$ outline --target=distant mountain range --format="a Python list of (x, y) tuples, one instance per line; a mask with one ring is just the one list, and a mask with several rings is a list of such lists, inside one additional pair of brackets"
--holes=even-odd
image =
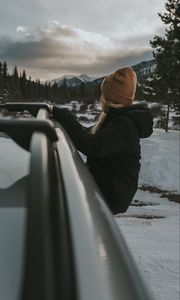
[(96, 77), (89, 76), (85, 74), (82, 74), (78, 76), (70, 75), (65, 75), (57, 79), (51, 80), (51, 84), (56, 83), (59, 87), (63, 85), (65, 81), (68, 87), (78, 86), (82, 84), (83, 83), (88, 83), (92, 82), (98, 78)]
[[(49, 81), (52, 85), (55, 83), (57, 83), (58, 87), (62, 87), (65, 83), (67, 87), (78, 87), (82, 85), (83, 84), (94, 85), (98, 85), (101, 83), (105, 76), (100, 77), (90, 76), (86, 74), (82, 74), (78, 76), (72, 75), (66, 75), (62, 76), (59, 78)], [(132, 67), (136, 72), (138, 76), (139, 77), (146, 76), (150, 74), (154, 70), (155, 64), (155, 60), (151, 60), (149, 61), (144, 61), (135, 65), (132, 66)]]
[(132, 66), (132, 67), (137, 74), (137, 75), (139, 78), (139, 79), (143, 77), (145, 77), (151, 74), (154, 70), (156, 66), (155, 60), (154, 59), (149, 61), (144, 61), (138, 64)]

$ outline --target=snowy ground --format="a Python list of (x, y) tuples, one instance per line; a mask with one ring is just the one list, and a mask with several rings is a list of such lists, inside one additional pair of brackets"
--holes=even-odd
[[(144, 274), (146, 280), (151, 289), (155, 299), (162, 300), (179, 300), (179, 255), (180, 251), (179, 240), (179, 221), (179, 203), (171, 202), (166, 198), (162, 198), (160, 193), (151, 193), (148, 191), (143, 191), (139, 189), (134, 198), (133, 204), (124, 215), (118, 215), (115, 219), (128, 244), (137, 263)], [(142, 140), (142, 165), (140, 177), (140, 186), (152, 186), (174, 193), (179, 193), (179, 132), (173, 130), (167, 134), (161, 130), (155, 130), (153, 135), (148, 139)]]
[(160, 194), (145, 192), (139, 190), (135, 196), (135, 200), (141, 201), (141, 204), (148, 205), (140, 207), (136, 206), (131, 206), (126, 214), (115, 218), (118, 225), (125, 238), (130, 249), (139, 267), (142, 271), (147, 282), (154, 295), (154, 299), (163, 300), (179, 300), (179, 204), (171, 202), (168, 199), (160, 198)]
[[(116, 216), (115, 219), (126, 240), (133, 255), (144, 275), (155, 297), (154, 298), (160, 300), (179, 300), (179, 226), (179, 203), (170, 202), (167, 198), (161, 198), (161, 193), (151, 193), (148, 191), (139, 190), (135, 196), (133, 204), (128, 210), (126, 214)], [(140, 179), (140, 186), (152, 186), (175, 193), (179, 193), (179, 136), (179, 132), (172, 131), (168, 134), (160, 130), (155, 130), (153, 135), (148, 139), (142, 140), (142, 165)], [(28, 169), (30, 156), (29, 153), (19, 147), (9, 139), (0, 137), (0, 188), (4, 188), (12, 184), (20, 178), (28, 173)]]
[(165, 133), (165, 131), (160, 129), (155, 129), (153, 134), (150, 138), (141, 140), (142, 157), (140, 177), (140, 185), (154, 186), (164, 190), (174, 191), (176, 193), (180, 194), (179, 175), (180, 175), (179, 160), (180, 149), (179, 148), (179, 137), (180, 139), (179, 131), (170, 131), (169, 133)]

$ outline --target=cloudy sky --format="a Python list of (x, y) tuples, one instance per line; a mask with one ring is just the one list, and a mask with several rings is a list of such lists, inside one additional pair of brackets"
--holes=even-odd
[(93, 0), (89, 1), (83, 0), (31, 0), (27, 1), (21, 0), (8, 0), (1, 2), (0, 17), (0, 61), (6, 60), (11, 71), (16, 64), (19, 70), (25, 69), (27, 74), (42, 80), (57, 78), (65, 74), (78, 74), (85, 73), (89, 75), (101, 76), (109, 73), (120, 67), (128, 65), (132, 65), (152, 58), (152, 52), (148, 41), (156, 34), (162, 34), (164, 31), (163, 25), (157, 14), (164, 11), (164, 0)]

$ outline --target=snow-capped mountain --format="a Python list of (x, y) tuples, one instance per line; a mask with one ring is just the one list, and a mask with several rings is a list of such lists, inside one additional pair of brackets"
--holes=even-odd
[(135, 65), (132, 66), (132, 67), (134, 70), (139, 76), (140, 77), (146, 77), (153, 73), (154, 69), (155, 71), (156, 63), (154, 59), (148, 61), (144, 61)]
[(86, 74), (82, 74), (78, 77), (85, 82), (91, 82), (97, 79), (99, 77), (89, 76)]
[[(74, 75), (65, 75), (56, 79), (50, 81), (51, 84), (58, 83), (56, 84), (60, 87), (66, 84), (67, 87), (78, 87), (82, 85), (82, 84), (95, 85), (95, 86), (101, 84), (101, 83), (104, 78), (105, 77), (91, 76), (90, 76), (86, 74), (82, 74), (78, 76)], [(139, 79), (140, 79), (145, 76), (147, 76), (146, 77), (152, 73), (156, 65), (155, 64), (155, 60), (151, 60), (149, 61), (144, 61), (132, 66), (134, 70), (135, 70), (137, 74)]]
[(83, 83), (89, 83), (94, 81), (98, 78), (97, 77), (89, 76), (86, 74), (82, 74), (78, 76), (72, 75), (66, 75), (56, 79), (50, 81), (51, 84), (57, 83), (57, 84), (59, 87), (63, 85), (64, 84), (66, 84), (67, 87), (72, 87), (79, 86)]

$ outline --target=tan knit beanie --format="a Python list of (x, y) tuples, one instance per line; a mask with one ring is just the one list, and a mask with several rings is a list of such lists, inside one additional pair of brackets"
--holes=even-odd
[(106, 77), (103, 81), (101, 87), (102, 93), (104, 97), (105, 101), (105, 104), (108, 106), (117, 107), (122, 105), (123, 106), (127, 106), (131, 105), (134, 100), (135, 96), (137, 82), (137, 78), (136, 74), (131, 67), (125, 67), (123, 68), (118, 70)]

